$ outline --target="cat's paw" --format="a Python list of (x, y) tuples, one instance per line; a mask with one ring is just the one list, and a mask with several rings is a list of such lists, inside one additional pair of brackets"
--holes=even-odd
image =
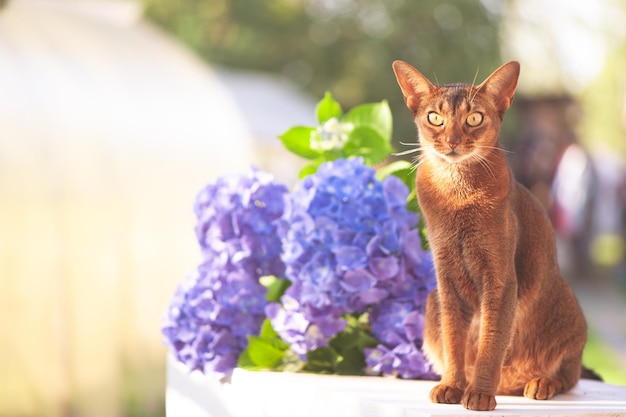
[(535, 377), (525, 385), (524, 396), (531, 399), (540, 400), (547, 400), (552, 398), (556, 394), (562, 390), (562, 385), (560, 381), (553, 380), (549, 378), (543, 377)]
[(462, 400), (462, 404), (466, 409), (474, 411), (490, 411), (496, 408), (496, 403), (495, 396), (491, 394), (483, 392), (477, 391), (469, 390), (465, 392)]
[(433, 403), (437, 403), (456, 404), (460, 403), (462, 398), (463, 392), (461, 389), (453, 387), (443, 384), (439, 384), (432, 389), (430, 393), (430, 398)]

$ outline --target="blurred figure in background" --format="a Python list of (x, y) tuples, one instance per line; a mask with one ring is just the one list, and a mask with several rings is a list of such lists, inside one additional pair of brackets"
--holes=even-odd
[(548, 212), (553, 222), (557, 235), (560, 263), (566, 275), (582, 277), (588, 275), (591, 266), (590, 251), (593, 229), (593, 209), (597, 181), (591, 158), (586, 151), (578, 142), (575, 131), (576, 122), (580, 117), (580, 107), (574, 99), (568, 96), (554, 96), (552, 97), (528, 98), (517, 99), (517, 107), (521, 121), (520, 134), (513, 139), (513, 168), (517, 177), (539, 200)]
[(565, 274), (577, 278), (588, 278), (592, 265), (590, 254), (593, 231), (594, 202), (596, 197), (597, 185), (596, 173), (591, 158), (581, 145), (576, 142), (572, 142), (565, 148), (558, 161), (551, 189), (553, 200), (551, 210), (551, 216), (557, 235), (560, 262)]

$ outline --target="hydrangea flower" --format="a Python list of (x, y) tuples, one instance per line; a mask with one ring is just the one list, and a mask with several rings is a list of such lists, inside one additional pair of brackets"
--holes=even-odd
[(265, 288), (243, 270), (234, 268), (230, 270), (217, 267), (208, 262), (199, 266), (196, 271), (183, 280), (177, 289), (163, 320), (162, 332), (166, 338), (166, 342), (181, 362), (185, 363), (190, 370), (199, 370), (220, 375), (226, 374), (236, 366), (239, 355), (247, 345), (247, 334), (257, 334), (265, 317)]
[(402, 299), (390, 298), (373, 307), (370, 313), (370, 320), (373, 334), (381, 343), (373, 349), (365, 349), (366, 362), (369, 372), (376, 374), (396, 375), (408, 379), (433, 379), (437, 377), (421, 350), (422, 344), (424, 320), (423, 311), (423, 304), (409, 297)]
[[(286, 266), (285, 275), (292, 283), (282, 300), (283, 308), (276, 304), (269, 304), (266, 311), (276, 331), (304, 360), (306, 352), (325, 345), (329, 339), (344, 328), (346, 324), (341, 315), (369, 312), (374, 334), (382, 344), (368, 355), (368, 365), (377, 372), (405, 375), (426, 374), (429, 369), (423, 357), (419, 360), (413, 351), (421, 354), (421, 325), (415, 319), (422, 313), (426, 295), (435, 285), (430, 253), (423, 250), (417, 226), (418, 216), (405, 208), (409, 190), (398, 178), (389, 175), (383, 182), (376, 179), (374, 170), (364, 165), (361, 158), (338, 160), (322, 164), (316, 173), (304, 179), (297, 189), (289, 195), (278, 230), (283, 246), (282, 259)], [(394, 355), (400, 359), (389, 361), (389, 353), (398, 350)], [(388, 331), (384, 330), (393, 320), (398, 320)], [(407, 316), (411, 318), (405, 328), (402, 324)]]
[[(192, 370), (219, 375), (226, 375), (236, 366), (240, 355), (246, 347), (248, 335), (257, 335), (265, 318), (269, 318), (275, 331), (304, 361), (308, 352), (327, 345), (330, 339), (346, 327), (345, 315), (367, 313), (372, 333), (381, 344), (365, 351), (368, 373), (399, 375), (406, 378), (428, 378), (434, 376), (421, 351), (425, 297), (435, 285), (431, 254), (423, 250), (417, 225), (419, 216), (406, 210), (407, 187), (394, 176), (378, 181), (373, 169), (364, 165), (361, 158), (324, 163), (316, 173), (304, 179), (296, 190), (289, 194), (285, 186), (273, 184), (271, 176), (255, 169), (242, 176), (223, 177), (208, 185), (198, 195), (194, 207), (197, 218), (196, 233), (204, 261), (180, 284), (164, 317), (162, 331), (171, 351)], [(292, 284), (278, 303), (267, 304), (265, 288), (258, 281), (264, 274), (288, 278)]]
[(216, 257), (229, 260), (232, 264), (243, 269), (256, 276), (271, 275), (281, 276), (285, 268), (280, 259), (281, 245), (274, 223), (282, 214), (284, 207), (284, 196), (288, 190), (283, 184), (274, 184), (272, 176), (257, 169), (252, 169), (247, 175), (225, 176), (206, 186), (197, 196), (194, 208), (197, 219), (196, 232), (198, 241), (205, 257)]
[(361, 158), (341, 159), (321, 165), (316, 174), (307, 177), (294, 192), (290, 194), (278, 229), (283, 245), (283, 260), (286, 266), (286, 277), (292, 281), (291, 292), (298, 292), (297, 298), (304, 303), (320, 309), (330, 306), (339, 306), (343, 312), (356, 311), (364, 306), (381, 300), (389, 294), (387, 286), (382, 282), (395, 277), (400, 273), (400, 236), (418, 223), (417, 215), (404, 209), (409, 191), (400, 180), (391, 176), (382, 181), (377, 180), (373, 169), (364, 165)]
[(196, 232), (202, 252), (203, 261), (194, 272), (181, 282), (163, 319), (162, 331), (166, 343), (181, 362), (185, 363), (189, 369), (222, 375), (227, 374), (237, 365), (238, 357), (247, 345), (247, 335), (258, 334), (262, 323), (265, 318), (266, 290), (259, 282), (260, 277), (266, 275), (283, 275), (284, 265), (280, 259), (281, 245), (274, 223), (283, 213), (286, 186), (274, 184), (271, 176), (253, 168), (247, 175), (220, 178), (204, 188), (197, 197), (194, 208), (197, 218)]
[(269, 303), (265, 310), (274, 330), (280, 335), (282, 340), (290, 345), (291, 350), (302, 358), (306, 358), (306, 353), (320, 347), (328, 346), (328, 339), (345, 327), (345, 323), (337, 320), (341, 312), (331, 307), (321, 311), (311, 311), (310, 306), (302, 306), (298, 300), (287, 294), (281, 298), (281, 303)]

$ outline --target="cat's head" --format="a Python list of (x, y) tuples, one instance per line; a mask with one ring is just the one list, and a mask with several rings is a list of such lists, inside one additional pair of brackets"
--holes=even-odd
[(394, 61), (393, 68), (408, 108), (413, 112), (415, 122), (419, 130), (420, 146), (423, 152), (430, 153), (452, 164), (482, 160), (497, 146), (499, 129), (505, 112), (512, 103), (520, 70), (520, 64), (514, 61), (504, 64), (494, 72), (480, 85), (454, 84), (439, 86), (433, 84), (415, 68), (403, 61)]

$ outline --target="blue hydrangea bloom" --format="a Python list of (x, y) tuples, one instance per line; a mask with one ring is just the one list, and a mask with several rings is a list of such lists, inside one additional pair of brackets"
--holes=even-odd
[(270, 175), (253, 169), (246, 175), (220, 178), (208, 185), (199, 193), (194, 207), (197, 218), (196, 232), (202, 252), (203, 261), (196, 270), (180, 283), (163, 318), (162, 333), (173, 354), (190, 369), (223, 376), (237, 366), (238, 357), (247, 345), (247, 335), (258, 334), (265, 317), (266, 289), (259, 282), (260, 277), (266, 275), (282, 275), (285, 267), (280, 258), (281, 244), (276, 232), (275, 220), (281, 217), (284, 207), (284, 197), (287, 192), (286, 186), (274, 184)]
[(177, 289), (163, 320), (162, 331), (171, 350), (181, 362), (185, 363), (190, 370), (200, 370), (206, 373), (226, 374), (236, 366), (238, 357), (247, 344), (247, 334), (257, 334), (264, 319), (265, 297), (265, 288), (243, 270), (217, 268), (209, 262), (199, 266), (196, 271), (183, 280)]
[(284, 196), (288, 190), (283, 184), (275, 184), (271, 175), (253, 168), (247, 175), (221, 177), (204, 188), (197, 196), (194, 209), (197, 218), (196, 235), (205, 256), (227, 258), (232, 264), (247, 270), (251, 274), (259, 276), (268, 275), (282, 276), (285, 267), (280, 259), (281, 251), (281, 243), (276, 231), (274, 221), (282, 215), (284, 208)]
[(282, 259), (286, 267), (285, 274), (292, 283), (282, 300), (283, 307), (277, 304), (268, 305), (266, 311), (276, 331), (304, 360), (306, 352), (327, 344), (327, 340), (345, 328), (344, 314), (369, 312), (373, 333), (382, 344), (368, 354), (368, 367), (375, 373), (424, 376), (432, 375), (428, 364), (421, 354), (422, 325), (420, 321), (426, 296), (435, 286), (431, 254), (423, 249), (417, 226), (419, 217), (405, 208), (409, 190), (398, 178), (390, 176), (383, 181), (376, 180), (374, 169), (365, 166), (360, 158), (338, 160), (322, 164), (316, 173), (304, 179), (287, 199), (283, 216), (278, 221), (278, 230), (283, 246)]
[(372, 307), (370, 314), (370, 321), (373, 335), (381, 342), (375, 349), (365, 349), (366, 363), (371, 373), (393, 374), (408, 379), (433, 379), (437, 377), (420, 349), (422, 348), (424, 319), (423, 312), (423, 303), (416, 302), (418, 300), (407, 297), (400, 299), (392, 297)]
[[(378, 181), (373, 169), (364, 165), (361, 159), (343, 159), (321, 165), (317, 173), (305, 178), (290, 195), (285, 186), (274, 184), (270, 175), (252, 169), (247, 175), (223, 177), (208, 185), (199, 193), (194, 207), (197, 218), (196, 233), (204, 260), (194, 272), (181, 282), (164, 317), (162, 330), (166, 343), (177, 358), (191, 369), (219, 375), (227, 374), (236, 366), (238, 358), (247, 345), (247, 335), (257, 334), (265, 317), (270, 319), (275, 330), (297, 355), (305, 360), (308, 352), (327, 345), (330, 339), (346, 327), (345, 314), (368, 313), (372, 333), (381, 344), (366, 351), (367, 372), (398, 375), (407, 378), (428, 378), (433, 376), (430, 366), (421, 352), (425, 298), (435, 285), (431, 254), (422, 249), (416, 214), (406, 210), (407, 187), (394, 176)], [(266, 304), (266, 290), (258, 281), (263, 274), (289, 278), (292, 284), (279, 303)]]
[(432, 371), (431, 366), (422, 352), (415, 343), (403, 342), (390, 349), (384, 344), (379, 345), (374, 349), (366, 349), (366, 362), (370, 373), (376, 375), (382, 374), (387, 375), (396, 375), (402, 378), (409, 379), (436, 379), (439, 377)]

